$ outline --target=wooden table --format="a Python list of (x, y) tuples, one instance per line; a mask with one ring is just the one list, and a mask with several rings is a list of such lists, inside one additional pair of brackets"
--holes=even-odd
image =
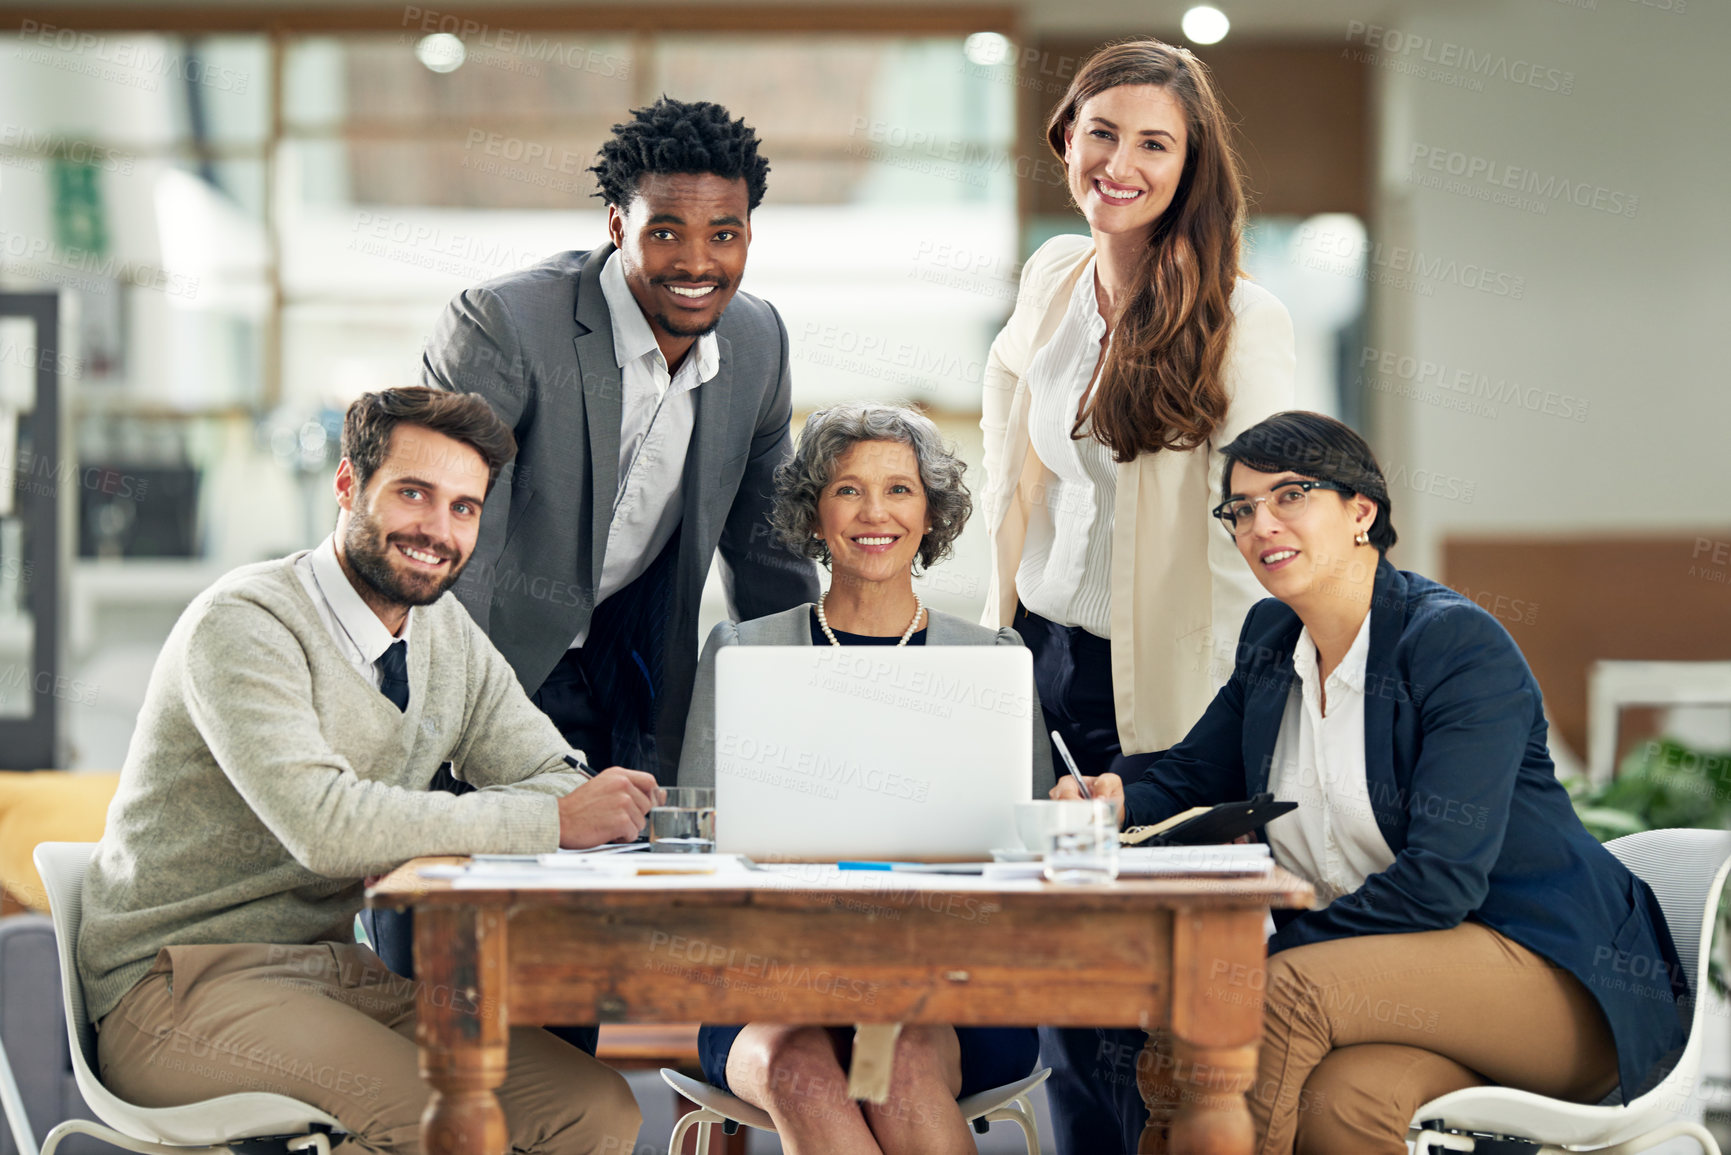
[[(1115, 1067), (1138, 1082), (1152, 1109), (1139, 1150), (1226, 1154), (1251, 1151), (1252, 1129), (1243, 1094), (1253, 1080), (1261, 1026), (1265, 912), (1272, 907), (1308, 907), (1310, 886), (1279, 869), (1266, 878), (1141, 880), (1094, 887), (1058, 887), (1038, 882), (996, 883), (954, 876), (851, 875), (839, 886), (821, 874), (622, 879), (574, 889), (466, 889), (418, 875), (419, 859), (398, 869), (367, 894), (371, 907), (415, 908), (421, 1068), (433, 1091), (422, 1134), (429, 1155), (503, 1155), (507, 1130), (494, 1090), (504, 1080), (508, 1026), (574, 1022), (688, 1022), (927, 1023), (1170, 1028), (1172, 1056), (1156, 1064), (1149, 1053)], [(1154, 1109), (1163, 1075), (1178, 1093), (1166, 1141)]]

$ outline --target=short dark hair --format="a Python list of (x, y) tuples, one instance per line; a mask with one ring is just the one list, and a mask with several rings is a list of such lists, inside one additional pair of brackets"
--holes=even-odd
[(1377, 517), (1368, 531), (1370, 542), (1383, 555), (1398, 541), (1391, 519), (1392, 509), (1385, 478), (1369, 444), (1346, 424), (1322, 414), (1308, 411), (1285, 411), (1274, 415), (1249, 428), (1221, 450), (1226, 462), (1222, 477), (1222, 501), (1232, 496), (1232, 467), (1238, 463), (1264, 473), (1295, 472), (1311, 478), (1333, 482), (1374, 501), (1378, 507)]
[(344, 419), (341, 452), (350, 461), (357, 485), (362, 489), (386, 459), (395, 429), (402, 424), (419, 426), (463, 442), (476, 450), (487, 464), (489, 490), (501, 467), (514, 458), (518, 449), (513, 433), (480, 395), (413, 386), (364, 393), (349, 406)]
[(608, 204), (624, 210), (638, 193), (640, 178), (649, 173), (712, 174), (728, 179), (745, 179), (748, 193), (748, 211), (755, 210), (763, 199), (769, 165), (758, 153), (759, 141), (754, 130), (716, 103), (679, 101), (663, 96), (654, 105), (633, 110), (630, 122), (613, 125), (614, 136), (601, 146), (597, 163), (589, 171), (596, 175), (600, 190), (595, 194)]

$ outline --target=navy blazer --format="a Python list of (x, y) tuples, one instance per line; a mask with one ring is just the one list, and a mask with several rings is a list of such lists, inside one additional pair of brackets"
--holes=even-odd
[[(1322, 910), (1279, 913), (1269, 952), (1348, 936), (1444, 930), (1472, 918), (1566, 969), (1583, 983), (1603, 1008), (1616, 1042), (1624, 1103), (1648, 1089), (1673, 1065), (1687, 1038), (1688, 987), (1659, 904), (1651, 889), (1598, 843), (1578, 821), (1548, 755), (1540, 689), (1515, 642), (1490, 614), (1445, 586), (1382, 561), (1374, 581), (1365, 692), (1365, 770), (1372, 811), (1395, 862)], [(1233, 675), (1189, 734), (1126, 788), (1127, 825), (1154, 822), (1192, 806), (1242, 799), (1267, 788), (1272, 757), (1294, 673), (1292, 659), (1302, 624), (1293, 609), (1268, 598), (1251, 608), (1242, 631)]]

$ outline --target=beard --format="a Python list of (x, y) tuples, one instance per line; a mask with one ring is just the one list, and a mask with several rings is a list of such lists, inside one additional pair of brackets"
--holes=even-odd
[[(343, 543), (345, 557), (354, 573), (380, 598), (395, 605), (409, 607), (430, 605), (438, 600), (460, 577), (467, 558), (450, 547), (421, 535), (383, 535), (372, 516), (357, 509), (352, 511)], [(448, 572), (441, 575), (402, 571), (392, 560), (397, 544), (447, 558)]]
[(659, 313), (653, 316), (654, 323), (664, 332), (670, 335), (683, 338), (698, 338), (714, 332), (721, 318), (721, 314), (717, 314), (715, 318), (706, 324), (681, 324), (665, 313)]

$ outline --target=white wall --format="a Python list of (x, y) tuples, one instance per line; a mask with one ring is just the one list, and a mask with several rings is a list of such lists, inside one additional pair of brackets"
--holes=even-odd
[[(1706, 0), (1598, 0), (1592, 9), (1552, 0), (1488, 5), (1411, 5), (1382, 26), (1421, 38), (1413, 51), (1367, 29), (1340, 35), (1350, 51), (1379, 40), (1378, 74), (1383, 82), (1379, 207), (1371, 269), (1401, 275), (1402, 248), (1421, 253), (1432, 273), (1414, 276), (1420, 288), (1375, 287), (1375, 349), (1395, 355), (1394, 373), (1369, 364), (1378, 448), (1410, 481), (1395, 492), (1404, 566), (1435, 571), (1440, 539), (1453, 532), (1723, 531), (1731, 521), (1731, 401), (1724, 347), (1731, 305), (1731, 164), (1725, 115), (1731, 104), (1731, 7)], [(1526, 194), (1546, 211), (1474, 198), (1504, 191), (1484, 178), (1448, 175), (1475, 158), (1532, 171)], [(1491, 401), (1492, 416), (1452, 410), (1436, 402), (1488, 403), (1458, 390), (1457, 370), (1518, 385), (1540, 412)], [(1483, 92), (1457, 86), (1468, 50), (1517, 76), (1539, 67), (1539, 87), (1480, 73)], [(1598, 192), (1598, 209), (1539, 194), (1551, 177)], [(1461, 286), (1474, 265), (1497, 271), (1490, 293)], [(1398, 360), (1445, 366), (1445, 384)], [(1411, 174), (1439, 177), (1446, 187), (1418, 187)], [(1632, 216), (1607, 211), (1638, 197)], [(1445, 158), (1443, 173), (1425, 167), (1431, 154)], [(1414, 480), (1444, 495), (1414, 492)], [(1418, 76), (1390, 60), (1427, 70)]]

